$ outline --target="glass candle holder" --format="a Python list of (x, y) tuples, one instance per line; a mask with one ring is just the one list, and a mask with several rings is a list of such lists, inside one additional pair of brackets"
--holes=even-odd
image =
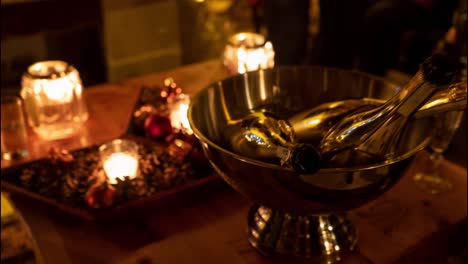
[(265, 41), (265, 37), (259, 34), (247, 32), (242, 32), (231, 36), (225, 48), (223, 60), (225, 65), (230, 73), (243, 73), (260, 69), (274, 68), (274, 51), (273, 46), (270, 41)]
[(138, 153), (138, 145), (134, 142), (129, 140), (121, 139), (117, 139), (105, 144), (104, 144), (99, 147), (99, 151), (105, 174), (110, 184), (116, 184), (118, 179), (124, 180), (124, 177), (128, 177), (131, 179), (136, 177), (138, 173), (139, 162)]
[(25, 110), (27, 117), (28, 123), (39, 136), (47, 140), (52, 140), (64, 138), (69, 136), (76, 132), (88, 118), (88, 113), (84, 99), (82, 83), (78, 72), (73, 66), (63, 61), (42, 61), (29, 66), (27, 70), (22, 77), (22, 85), (21, 96), (24, 101)]
[(9, 160), (21, 159), (28, 155), (28, 141), (25, 122), (24, 123), (23, 106), (22, 100), (16, 96), (1, 96), (1, 146), (2, 159)]
[(182, 131), (187, 134), (193, 134), (193, 131), (191, 129), (188, 118), (187, 113), (189, 107), (190, 101), (190, 97), (185, 94), (179, 94), (176, 99), (171, 103), (169, 107), (170, 115), (171, 126), (178, 131)]

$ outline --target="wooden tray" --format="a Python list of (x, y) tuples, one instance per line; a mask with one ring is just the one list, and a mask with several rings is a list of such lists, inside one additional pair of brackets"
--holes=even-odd
[[(88, 206), (81, 206), (77, 206), (42, 194), (36, 190), (31, 190), (24, 186), (18, 179), (24, 169), (32, 168), (36, 166), (46, 166), (50, 161), (49, 157), (37, 160), (4, 169), (2, 169), (1, 185), (1, 189), (16, 194), (36, 200), (51, 206), (61, 211), (81, 218), (87, 220), (98, 220), (129, 213), (167, 200), (173, 197), (191, 193), (198, 190), (203, 186), (211, 186), (212, 184), (221, 182), (220, 177), (215, 174), (213, 169), (208, 170), (204, 168), (203, 172), (194, 170), (196, 177), (166, 189), (156, 191), (155, 193), (147, 197), (130, 200), (105, 208), (96, 209)], [(135, 105), (134, 110), (131, 115), (127, 131), (121, 138), (125, 138), (133, 140), (147, 147), (151, 147), (163, 152), (167, 147), (168, 143), (154, 141), (145, 137), (135, 129), (133, 119), (133, 112), (143, 104), (149, 103), (141, 98), (146, 89), (155, 89), (153, 88), (141, 88), (140, 95)], [(74, 156), (85, 151), (97, 150), (99, 145), (94, 145), (89, 147), (72, 151), (69, 152)], [(204, 157), (200, 149), (197, 157)]]
[[(69, 203), (62, 201), (61, 197), (54, 198), (43, 194), (36, 190), (32, 190), (23, 185), (19, 179), (24, 169), (33, 168), (36, 166), (50, 166), (49, 159), (45, 158), (27, 163), (7, 168), (2, 170), (2, 174), (1, 189), (9, 192), (37, 200), (56, 208), (62, 211), (79, 217), (88, 220), (97, 220), (112, 217), (132, 211), (140, 209), (146, 206), (154, 205), (159, 202), (188, 191), (195, 191), (200, 187), (211, 183), (220, 182), (218, 176), (211, 171), (204, 172), (203, 175), (197, 175), (193, 178), (187, 180), (180, 184), (176, 184), (170, 188), (158, 190), (150, 196), (138, 198), (126, 201), (110, 207), (97, 209), (86, 206), (84, 195), (82, 198), (84, 202), (78, 205), (75, 203)], [(71, 154), (76, 155), (80, 152), (87, 151), (98, 148), (96, 146), (92, 146), (87, 148), (71, 151)], [(136, 137), (135, 141), (139, 141)]]

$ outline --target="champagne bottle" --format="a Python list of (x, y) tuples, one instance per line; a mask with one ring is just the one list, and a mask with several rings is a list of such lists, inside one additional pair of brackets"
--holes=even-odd
[(439, 52), (430, 57), (421, 65), (420, 69), (407, 84), (395, 95), (383, 105), (371, 110), (348, 116), (331, 128), (322, 140), (319, 147), (323, 158), (327, 161), (329, 166), (338, 167), (359, 165), (363, 163), (369, 163), (383, 161), (395, 154), (394, 149), (400, 140), (400, 136), (407, 122), (422, 105), (436, 92), (446, 87), (453, 79), (456, 69), (456, 64), (447, 56)]
[(289, 118), (288, 121), (294, 131), (298, 141), (303, 142), (307, 142), (311, 144), (318, 145), (323, 137), (329, 130), (332, 126), (342, 119), (347, 115), (372, 109), (383, 104), (383, 100), (368, 98), (363, 98), (361, 99), (350, 99), (324, 103), (296, 114)]
[(456, 56), (458, 61), (461, 65), (461, 71), (458, 80), (466, 83), (467, 69), (467, 42), (466, 38), (467, 32), (467, 0), (459, 0), (457, 8), (454, 11), (452, 18), (452, 25), (448, 31), (442, 39), (438, 43), (435, 49), (438, 51), (442, 51)]
[[(298, 142), (306, 143), (318, 146), (322, 139), (333, 126), (347, 116), (361, 112), (368, 111), (384, 104), (387, 100), (371, 98), (364, 98), (360, 99), (349, 99), (323, 103), (317, 106), (295, 114), (287, 119), (295, 134)], [(467, 99), (467, 89), (465, 83), (460, 82), (452, 85), (447, 89), (440, 90), (435, 94), (414, 114), (413, 118), (416, 119), (429, 117), (442, 112), (455, 111), (466, 109)]]
[[(364, 98), (360, 99), (349, 99), (323, 103), (317, 106), (295, 114), (287, 119), (294, 131), (299, 142), (306, 142), (314, 145), (318, 145), (320, 141), (331, 128), (334, 125), (348, 115), (355, 114), (373, 109), (384, 104), (387, 100), (371, 98)], [(466, 83), (459, 82), (451, 85), (448, 89), (439, 90), (414, 114), (413, 119), (425, 118), (440, 113), (444, 112), (462, 110), (466, 109), (467, 101), (467, 90)]]
[[(241, 119), (229, 121), (230, 127), (228, 131), (235, 131), (235, 133), (225, 133), (225, 136), (228, 140), (234, 151), (240, 154), (270, 162), (278, 162), (284, 166), (292, 167), (292, 165), (287, 165), (288, 152), (284, 152), (276, 153), (275, 151), (294, 149), (294, 143), (305, 143), (308, 145), (317, 146), (332, 126), (347, 116), (376, 108), (384, 104), (385, 100), (370, 98), (363, 98), (361, 99), (350, 99), (324, 103), (296, 114), (285, 120), (278, 119), (269, 112), (261, 111), (255, 112)], [(466, 87), (461, 82), (446, 89), (439, 91), (414, 114), (413, 118), (422, 118), (434, 115), (441, 112), (456, 110), (461, 110), (466, 108)], [(279, 147), (275, 150), (270, 146), (287, 146), (286, 148)]]
[(466, 82), (456, 82), (458, 83), (451, 84), (449, 88), (439, 91), (428, 101), (414, 114), (413, 118), (418, 119), (436, 115), (437, 114), (445, 112), (465, 110), (467, 105), (467, 87)]
[(308, 144), (296, 143), (295, 135), (289, 123), (285, 120), (278, 119), (272, 113), (261, 111), (257, 111), (237, 120), (230, 120), (224, 134), (225, 138), (236, 153), (252, 158), (263, 161), (277, 163), (285, 167), (291, 168), (300, 173), (305, 173), (310, 174), (319, 170), (321, 158), (319, 152), (312, 145)]
[(456, 40), (455, 40), (458, 52), (459, 61), (461, 64), (461, 71), (460, 76), (461, 76), (460, 80), (466, 84), (467, 80), (467, 62), (468, 64), (467, 57), (467, 41), (466, 37), (468, 32), (467, 27), (468, 22), (467, 1), (465, 0), (459, 0), (459, 5), (455, 14), (456, 14), (454, 21), (454, 25), (456, 33)]

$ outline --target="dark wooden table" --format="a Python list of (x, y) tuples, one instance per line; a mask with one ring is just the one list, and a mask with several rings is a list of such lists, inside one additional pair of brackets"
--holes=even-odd
[[(278, 263), (273, 259), (261, 256), (251, 248), (246, 239), (246, 214), (252, 202), (241, 196), (221, 181), (205, 190), (174, 198), (157, 206), (145, 207), (137, 213), (99, 223), (87, 222), (70, 217), (28, 199), (12, 195), (12, 200), (27, 223), (41, 251), (44, 263), (252, 263)], [(442, 263), (451, 252), (460, 247), (460, 241), (465, 243), (465, 231), (467, 212), (467, 169), (447, 160), (442, 163), (441, 172), (453, 182), (454, 190), (438, 195), (429, 195), (418, 190), (412, 183), (412, 176), (421, 166), (421, 159), (428, 153), (422, 152), (417, 157), (402, 179), (396, 186), (376, 200), (349, 213), (359, 232), (358, 249), (351, 255), (344, 258), (343, 263)], [(173, 77), (189, 94), (193, 94), (210, 83), (225, 78), (227, 74), (219, 61), (211, 61), (192, 65), (165, 72), (152, 74), (115, 83), (100, 85), (86, 89), (86, 97), (91, 118), (76, 137), (58, 142), (44, 142), (31, 133), (30, 147), (32, 159), (42, 157), (51, 145), (69, 149), (74, 149), (116, 138), (123, 134), (127, 126), (132, 108), (142, 85), (161, 85), (165, 77)], [(2, 168), (13, 165), (2, 160)]]

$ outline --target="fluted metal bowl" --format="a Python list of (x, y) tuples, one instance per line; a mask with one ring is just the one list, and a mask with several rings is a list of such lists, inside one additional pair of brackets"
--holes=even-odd
[(315, 106), (321, 103), (345, 99), (366, 97), (380, 99), (388, 99), (399, 90), (399, 86), (380, 78), (359, 72), (317, 67), (281, 67), (275, 69), (258, 71), (236, 76), (214, 83), (197, 94), (192, 100), (188, 115), (192, 129), (202, 142), (205, 153), (219, 174), (236, 190), (263, 205), (289, 212), (304, 214), (320, 214), (346, 210), (359, 206), (381, 194), (397, 181), (415, 153), (424, 148), (428, 143), (430, 135), (430, 123), (428, 119), (414, 120), (405, 133), (404, 138), (394, 158), (381, 163), (349, 168), (339, 168), (323, 169), (313, 175), (302, 175), (278, 165), (263, 162), (239, 155), (233, 152), (223, 139), (223, 132), (227, 125), (227, 120), (240, 118), (257, 109), (267, 109), (282, 117), (288, 117), (295, 113)]
[(287, 118), (296, 113), (313, 107), (325, 102), (364, 97), (380, 99), (389, 99), (398, 91), (400, 87), (383, 79), (359, 72), (319, 67), (303, 66), (292, 67), (280, 67), (268, 70), (262, 70), (234, 76), (212, 84), (197, 94), (192, 99), (188, 114), (191, 128), (202, 143), (205, 153), (212, 165), (223, 178), (228, 183), (236, 190), (264, 207), (295, 215), (316, 215), (331, 214), (355, 208), (381, 195), (393, 185), (400, 178), (415, 154), (428, 144), (431, 132), (429, 119), (413, 120), (407, 128), (395, 156), (385, 162), (349, 168), (328, 168), (319, 170), (316, 174), (303, 175), (275, 164), (266, 163), (236, 154), (223, 139), (223, 133), (227, 125), (227, 120), (241, 118), (252, 111), (266, 109), (283, 118)]

